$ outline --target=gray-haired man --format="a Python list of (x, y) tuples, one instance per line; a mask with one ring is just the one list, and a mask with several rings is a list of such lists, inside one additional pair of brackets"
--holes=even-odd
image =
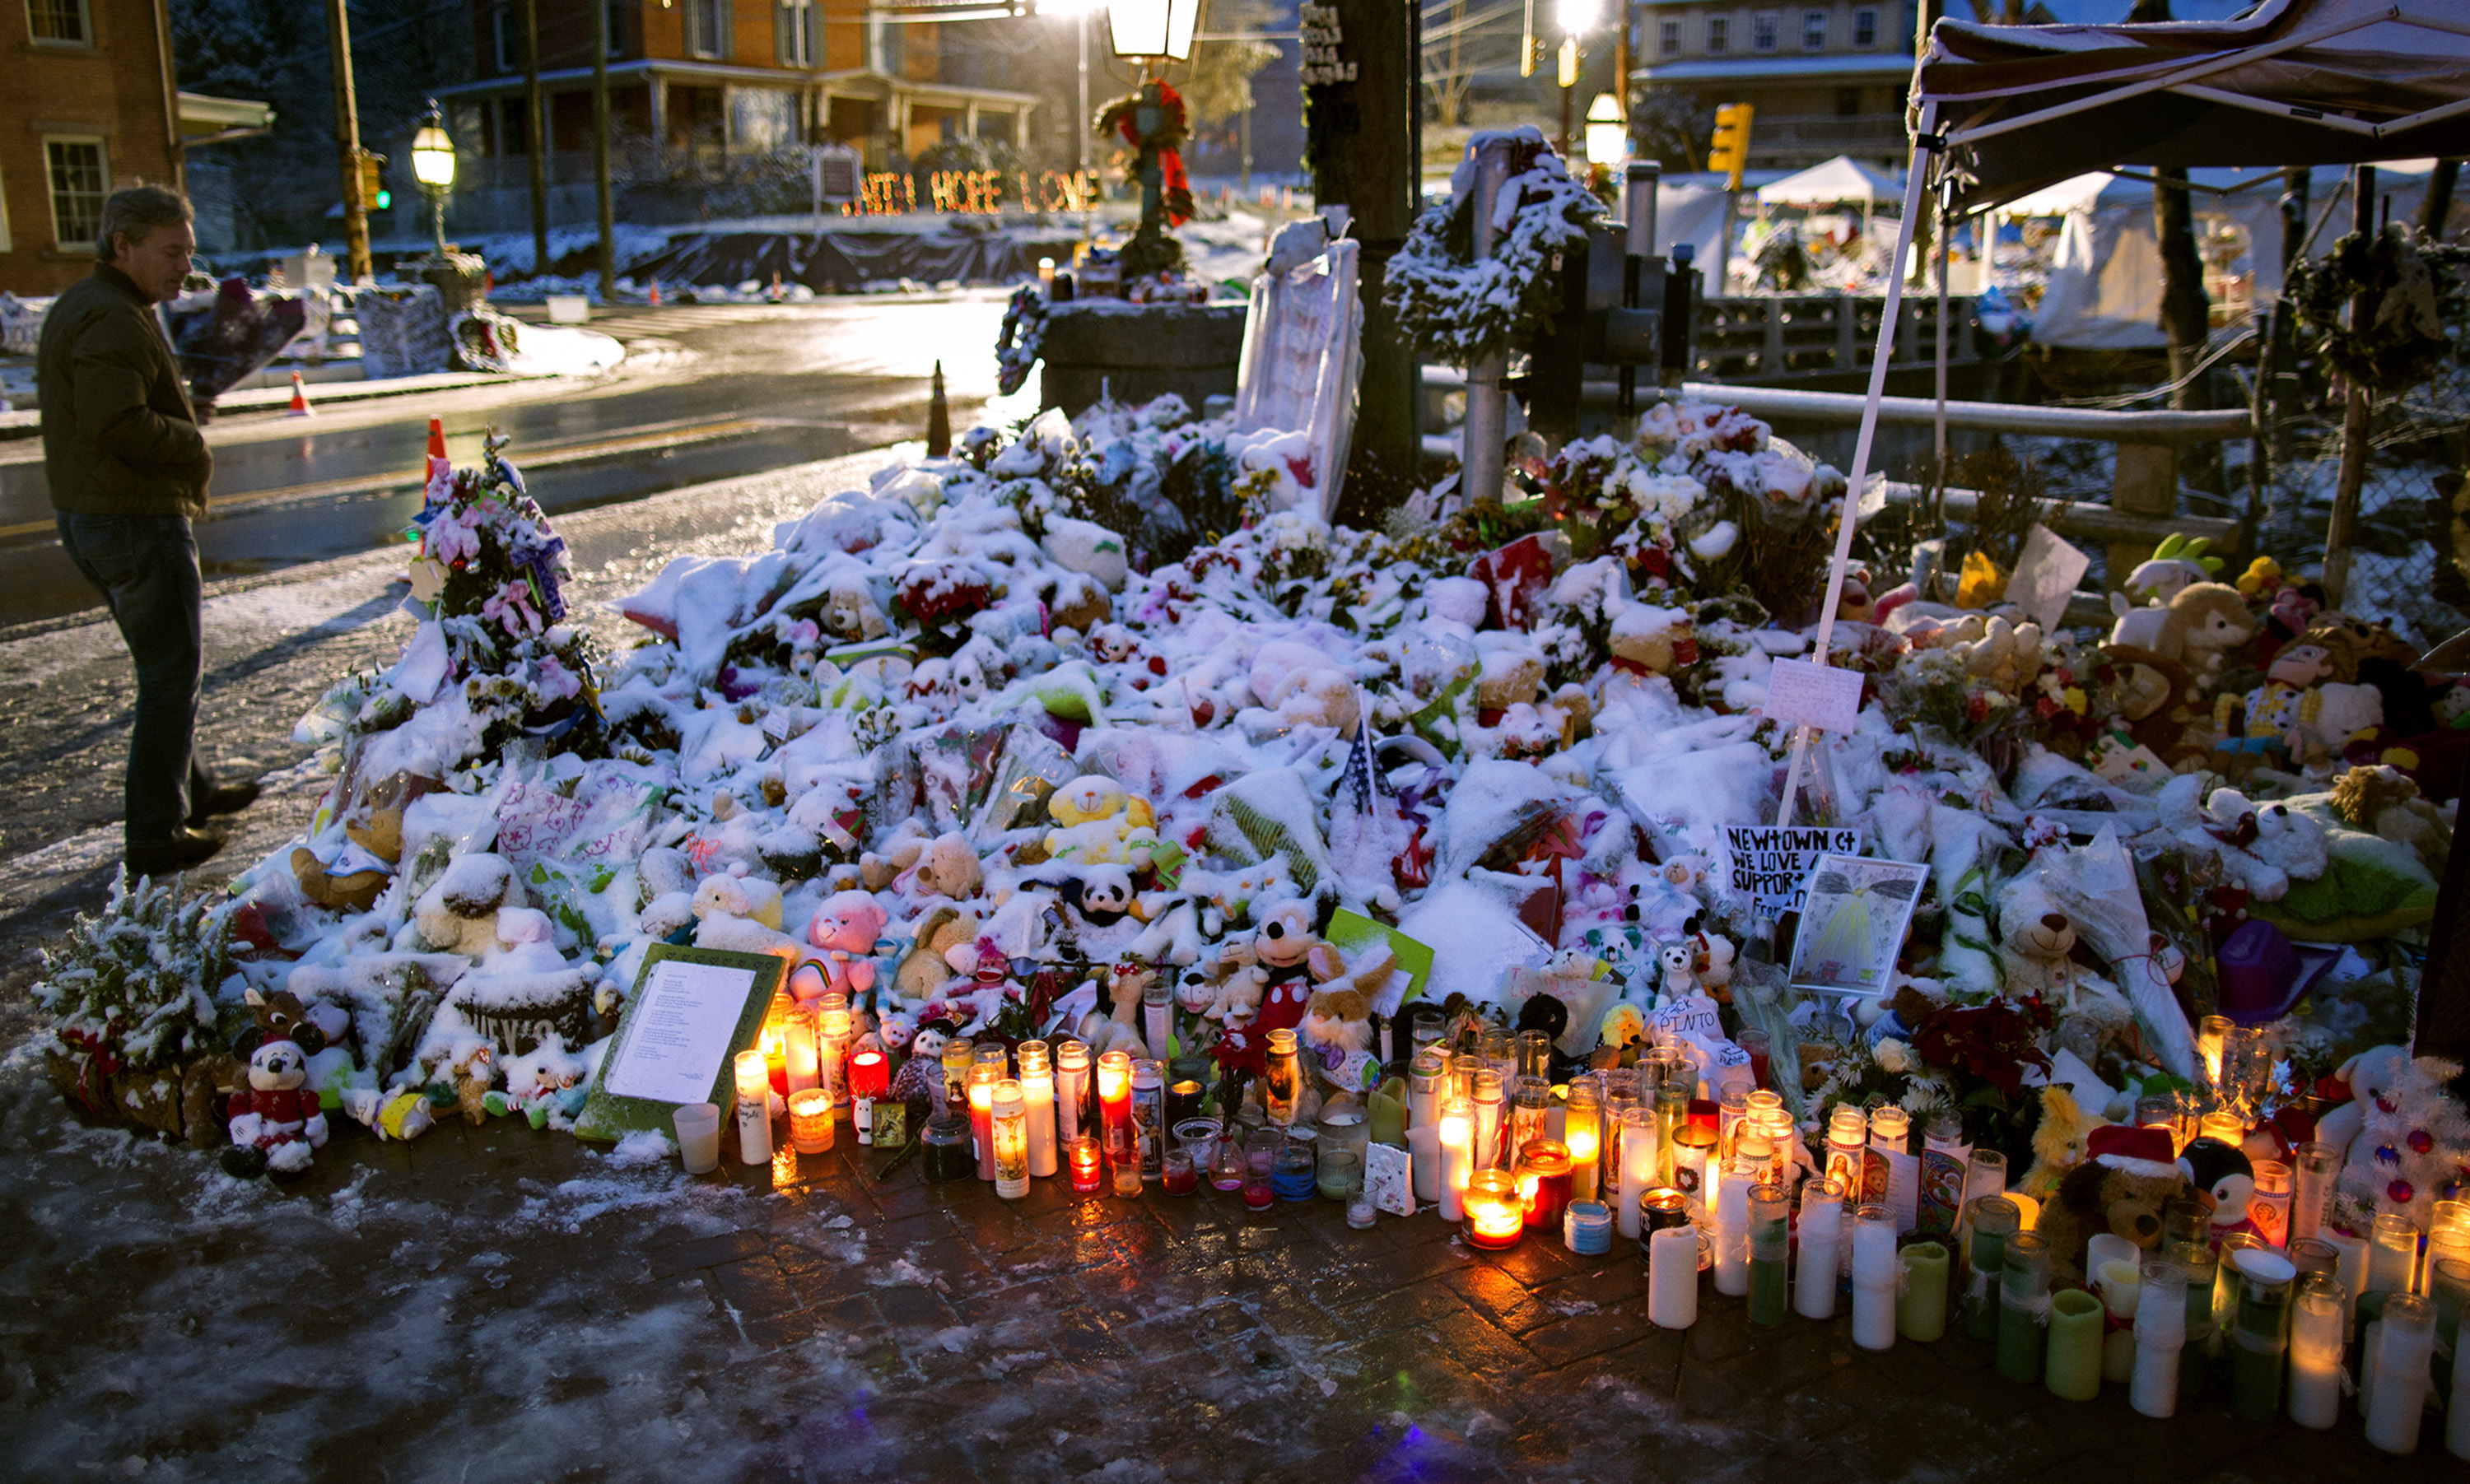
[(65, 290), (45, 314), (37, 349), (37, 388), (47, 477), (62, 544), (82, 574), (105, 597), (132, 658), (138, 686), (125, 790), (125, 852), (131, 874), (161, 874), (202, 862), (221, 843), (188, 826), (247, 806), (259, 793), (256, 784), (215, 785), (192, 756), (201, 677), (201, 582), (190, 519), (203, 514), (212, 462), (177, 364), (152, 307), (179, 293), (196, 245), (188, 201), (169, 189), (142, 186), (117, 192), (105, 200), (97, 236), (99, 262), (92, 274)]

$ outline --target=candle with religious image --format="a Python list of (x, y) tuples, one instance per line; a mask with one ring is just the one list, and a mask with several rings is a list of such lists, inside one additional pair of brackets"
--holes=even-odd
[(790, 1094), (821, 1086), (818, 1036), (818, 1018), (815, 1009), (803, 1006), (793, 1009), (781, 1020), (784, 1091)]
[(1055, 1047), (1056, 1089), (1056, 1121), (1059, 1145), (1066, 1145), (1085, 1132), (1095, 1132), (1084, 1127), (1084, 1114), (1091, 1080), (1088, 1050), (1085, 1043), (1067, 1038)]
[(1167, 1131), (1163, 1063), (1153, 1058), (1134, 1062), (1130, 1082), (1130, 1115), (1140, 1169), (1144, 1179), (1156, 1179), (1163, 1173)]
[(1004, 1079), (995, 1083), (991, 1092), (992, 1143), (995, 1192), (999, 1198), (1017, 1199), (1027, 1195), (1030, 1182), (1029, 1141), (1021, 1085), (1014, 1079)]
[(835, 1008), (827, 1004), (817, 1015), (820, 1079), (818, 1083), (827, 1094), (836, 1107), (848, 1106), (851, 1097), (847, 1073), (847, 1060), (853, 1038), (851, 1014), (846, 1008)]
[(989, 1181), (995, 1180), (992, 1096), (996, 1083), (1002, 1080), (1002, 1068), (984, 1062), (972, 1065), (966, 1078), (965, 1094), (968, 1111), (977, 1177)]

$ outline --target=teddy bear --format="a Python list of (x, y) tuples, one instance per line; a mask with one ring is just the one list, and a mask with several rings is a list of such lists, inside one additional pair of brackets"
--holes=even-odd
[(818, 621), (823, 631), (840, 642), (857, 642), (884, 638), (890, 632), (887, 616), (871, 582), (861, 569), (854, 568), (828, 584)]
[(221, 1157), (225, 1171), (244, 1179), (266, 1173), (284, 1180), (306, 1172), (316, 1149), (327, 1142), (328, 1126), (315, 1091), (307, 1088), (307, 1055), (295, 1041), (267, 1040), (251, 1054), (245, 1089), (234, 1095), (228, 1107), (230, 1148)]
[(294, 880), (304, 896), (315, 905), (350, 915), (368, 911), (393, 879), (386, 870), (374, 867), (330, 870), (306, 846), (294, 846), (289, 858)]
[(1275, 723), (1287, 726), (1318, 726), (1334, 729), (1343, 737), (1352, 737), (1360, 716), (1361, 704), (1354, 675), (1331, 662), (1328, 655), (1318, 648), (1292, 640), (1275, 640), (1262, 645), (1253, 655), (1246, 684), (1260, 706), (1273, 714)]
[(456, 857), (414, 904), (414, 923), (421, 938), (433, 951), (453, 953), (476, 960), (494, 949), (510, 946), (498, 933), (498, 913), (501, 907), (524, 907), (526, 903), (511, 864), (496, 854), (477, 853)]
[(2041, 1115), (2032, 1137), (2034, 1160), (2016, 1188), (2037, 1200), (2045, 1200), (2068, 1174), (2088, 1157), (2087, 1141), (2092, 1131), (2107, 1125), (2106, 1119), (2082, 1107), (2067, 1087), (2052, 1083), (2039, 1089)]
[(2416, 784), (2390, 765), (2350, 767), (2332, 789), (2332, 803), (2352, 825), (2392, 843), (2411, 846), (2429, 870), (2440, 875), (2449, 856), (2451, 831), (2435, 806), (2422, 798)]
[(401, 862), (403, 816), (408, 805), (424, 795), (445, 789), (445, 784), (436, 778), (401, 770), (374, 782), (361, 791), (343, 820), (344, 832), (351, 841), (379, 859), (392, 864)]
[(1048, 859), (1076, 864), (1122, 863), (1145, 870), (1156, 843), (1154, 812), (1147, 800), (1131, 796), (1121, 783), (1101, 774), (1085, 774), (1048, 795), (1046, 806), (1057, 826), (1042, 841)]
[(2410, 1052), (2400, 1045), (2377, 1045), (2349, 1058), (2337, 1069), (2333, 1076), (2350, 1089), (2350, 1100), (2327, 1112), (2317, 1122), (2315, 1138), (2346, 1152), (2365, 1124), (2368, 1113), (2400, 1083), (2411, 1063)]
[(1299, 1026), (1299, 1040), (1315, 1076), (1330, 1092), (1361, 1095), (1367, 1089), (1366, 1071), (1377, 1070), (1377, 1059), (1373, 1056), (1370, 999), (1360, 989), (1341, 982), (1314, 989)]
[(2009, 883), (1999, 901), (2002, 991), (2008, 1000), (2039, 999), (2059, 1012), (2071, 1009), (2080, 990), (2098, 979), (2068, 957), (2078, 941), (2078, 930), (2044, 885), (2033, 876), (2022, 876)]
[(798, 943), (783, 931), (782, 896), (776, 883), (745, 873), (741, 866), (734, 872), (709, 876), (696, 888), (690, 908), (696, 923), (694, 940), (697, 947), (769, 954), (794, 960), (798, 955)]
[(2232, 788), (2216, 788), (2205, 800), (2205, 810), (2218, 827), (2227, 828), (2240, 847), (2295, 881), (2313, 881), (2321, 877), (2330, 865), (2329, 838), (2323, 825), (2314, 818), (2278, 802), (2259, 806)]
[(898, 890), (925, 897), (945, 897), (959, 902), (974, 896), (984, 881), (980, 859), (964, 834), (956, 830), (930, 838), (916, 830), (913, 822), (905, 819), (880, 852), (865, 852), (860, 859), (860, 882), (868, 891)]
[(2086, 1156), (2062, 1176), (2041, 1205), (2034, 1229), (2050, 1242), (2054, 1281), (2069, 1284), (2082, 1282), (2089, 1238), (2104, 1234), (2122, 1237), (2147, 1252), (2156, 1249), (2163, 1236), (2162, 1214), (2168, 1202), (2186, 1194), (2187, 1173), (2173, 1157), (2169, 1135), (2161, 1129), (2109, 1124), (2087, 1130), (2082, 1142)]
[(1988, 617), (1980, 638), (1948, 645), (1949, 651), (1963, 661), (1969, 675), (1985, 680), (2003, 692), (2016, 693), (2031, 682), (2039, 672), (2043, 657), (2041, 629), (2035, 623), (2013, 624), (2001, 614)]
[(2218, 582), (2195, 582), (2182, 589), (2166, 603), (2132, 609), (2123, 593), (2112, 593), (2110, 604), (2115, 620), (2109, 642), (2151, 650), (2165, 658), (2185, 664), (2196, 686), (2208, 691), (2226, 652), (2248, 642), (2257, 632), (2256, 621), (2237, 589)]
[(980, 934), (980, 921), (976, 915), (952, 906), (938, 906), (918, 921), (910, 946), (903, 952), (894, 974), (894, 988), (903, 1002), (914, 1005), (927, 1001), (951, 975), (948, 955), (956, 947), (974, 942)]
[(820, 903), (807, 926), (805, 936), (810, 948), (806, 956), (822, 966), (826, 989), (842, 993), (850, 1006), (857, 1006), (875, 985), (874, 950), (888, 921), (888, 914), (871, 893), (857, 889), (836, 893)]

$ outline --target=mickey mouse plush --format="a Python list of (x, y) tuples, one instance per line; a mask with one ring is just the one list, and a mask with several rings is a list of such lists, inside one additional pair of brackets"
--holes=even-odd
[(250, 1178), (269, 1173), (279, 1180), (295, 1177), (308, 1170), (315, 1148), (324, 1145), (329, 1131), (315, 1089), (306, 1089), (306, 1056), (296, 1042), (288, 1039), (264, 1041), (251, 1055), (247, 1089), (234, 1095), (229, 1103), (231, 1147), (221, 1156), (224, 1170), (239, 1178)]

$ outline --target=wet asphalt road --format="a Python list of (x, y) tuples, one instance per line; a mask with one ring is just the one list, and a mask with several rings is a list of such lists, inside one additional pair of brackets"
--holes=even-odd
[[(529, 382), (330, 405), (310, 421), (266, 412), (223, 416), (209, 426), (217, 463), (210, 517), (197, 525), (201, 565), (209, 581), (368, 550), (392, 540), (418, 510), (428, 418), (440, 417), (457, 463), (477, 462), (485, 431), (501, 429), (535, 499), (552, 513), (624, 502), (662, 491), (870, 448), (922, 434), (934, 364), (943, 361), (957, 427), (994, 394), (992, 343), (1003, 303), (997, 290), (923, 299), (866, 297), (776, 306), (688, 306), (622, 310), (594, 322), (628, 345), (627, 361), (601, 378)], [(77, 613), (98, 605), (55, 538), (38, 439), (0, 443), (0, 628)]]

